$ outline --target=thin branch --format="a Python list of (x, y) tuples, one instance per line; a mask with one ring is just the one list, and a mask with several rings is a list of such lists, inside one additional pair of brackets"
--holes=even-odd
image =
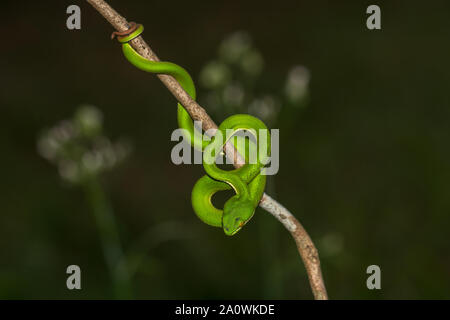
[[(321, 271), (319, 256), (316, 247), (303, 227), (297, 219), (284, 207), (265, 193), (264, 193), (259, 206), (271, 214), (279, 221), (280, 221), (291, 234), (295, 241), (300, 255), (305, 265), (312, 291), (315, 299), (320, 300), (327, 300), (328, 298)], [(197, 121), (201, 121), (203, 130), (209, 130), (213, 132), (217, 130), (217, 126), (202, 107), (186, 93), (179, 83), (171, 76), (158, 73), (158, 77), (168, 89), (190, 114), (191, 118)], [(120, 15), (103, 0), (86, 0), (118, 31), (125, 31), (130, 27), (125, 18)], [(156, 54), (152, 50), (140, 35), (129, 43), (141, 55), (149, 60), (156, 61), (160, 61)], [(231, 152), (230, 148), (235, 148), (229, 144), (225, 148), (226, 153), (235, 155), (234, 161), (235, 167), (239, 167), (242, 162), (237, 152)]]
[(280, 221), (291, 234), (295, 241), (299, 252), (305, 265), (312, 291), (316, 300), (327, 300), (328, 298), (320, 266), (320, 262), (318, 252), (314, 244), (306, 231), (298, 220), (283, 206), (275, 200), (265, 193), (260, 201), (259, 206), (271, 214)]

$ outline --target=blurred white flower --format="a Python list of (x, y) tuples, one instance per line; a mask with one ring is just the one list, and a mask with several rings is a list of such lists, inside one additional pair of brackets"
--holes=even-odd
[(79, 107), (75, 115), (74, 120), (75, 124), (80, 132), (86, 136), (90, 136), (98, 134), (102, 130), (103, 116), (100, 110), (93, 106), (89, 105), (84, 105)]
[(271, 122), (275, 120), (280, 108), (280, 102), (276, 98), (272, 96), (267, 95), (262, 98), (253, 100), (253, 102), (249, 105), (248, 110), (249, 114), (251, 114), (265, 121)]
[(79, 168), (76, 162), (69, 160), (63, 160), (59, 162), (58, 166), (58, 170), (61, 177), (62, 178), (67, 181), (71, 183), (77, 183), (80, 181), (81, 177), (81, 173)]
[(114, 167), (125, 159), (130, 152), (131, 148), (130, 144), (123, 141), (113, 144), (107, 137), (102, 134), (102, 113), (96, 108), (92, 106), (82, 106), (76, 112), (73, 120), (65, 120), (61, 122), (56, 126), (48, 130), (38, 139), (37, 146), (39, 154), (57, 166), (60, 176), (65, 180), (72, 183), (78, 183), (88, 176), (101, 173), (106, 170)]
[(241, 31), (232, 34), (223, 40), (219, 48), (219, 56), (225, 61), (232, 63), (238, 63), (244, 54), (250, 49), (252, 44), (251, 42), (251, 38), (248, 33)]
[(38, 152), (40, 155), (48, 160), (51, 160), (55, 158), (59, 147), (59, 143), (52, 137), (48, 135), (43, 135), (39, 138), (37, 146)]
[(113, 146), (109, 146), (102, 150), (102, 156), (103, 162), (106, 167), (111, 168), (118, 162), (118, 155), (117, 155)]
[[(265, 61), (259, 50), (253, 46), (251, 38), (248, 33), (240, 31), (227, 36), (220, 44), (217, 58), (205, 65), (200, 74), (201, 86), (210, 91), (201, 96), (201, 102), (217, 116), (223, 117), (232, 113), (241, 113), (248, 112), (268, 122), (268, 125), (275, 125), (279, 112), (282, 105), (298, 107), (306, 107), (308, 99), (310, 75), (309, 70), (302, 66), (295, 66), (291, 68), (284, 84), (282, 94), (273, 92), (269, 95), (260, 96), (260, 80), (263, 75)], [(270, 80), (270, 74), (264, 76), (266, 86)]]
[(52, 131), (51, 135), (56, 138), (59, 142), (59, 143), (63, 143), (69, 140), (73, 137), (75, 131), (73, 125), (69, 122), (71, 121), (63, 120), (65, 121), (61, 121), (59, 125), (52, 129)]
[(253, 49), (244, 54), (240, 62), (240, 65), (243, 71), (247, 74), (254, 77), (259, 75), (262, 71), (264, 66), (264, 61), (262, 56), (257, 50)]
[(225, 86), (229, 82), (231, 78), (231, 73), (228, 67), (224, 64), (216, 61), (212, 61), (205, 66), (202, 70), (200, 74), (200, 81), (203, 86), (209, 89), (212, 89)]
[(95, 151), (87, 152), (82, 156), (81, 163), (86, 171), (86, 172), (91, 174), (96, 173), (101, 169), (104, 163), (102, 157), (102, 153), (97, 150), (93, 150)]
[(115, 164), (119, 163), (126, 159), (130, 154), (132, 149), (131, 143), (123, 139), (122, 140), (115, 144), (114, 149), (113, 149), (116, 161)]
[(290, 71), (288, 75), (285, 87), (285, 93), (289, 100), (294, 103), (300, 101), (307, 95), (308, 91), (309, 84), (310, 78), (310, 73), (308, 69), (302, 66), (294, 66)]

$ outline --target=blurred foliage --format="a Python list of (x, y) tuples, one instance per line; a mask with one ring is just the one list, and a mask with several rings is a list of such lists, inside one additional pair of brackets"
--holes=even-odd
[[(295, 1), (253, 2), (192, 1), (184, 3), (135, 1), (126, 3), (112, 0), (111, 5), (131, 20), (145, 24), (144, 37), (161, 59), (184, 66), (199, 84), (203, 83), (202, 69), (207, 62), (232, 69), (215, 83), (230, 81), (227, 97), (238, 97), (236, 87), (248, 85), (236, 73), (239, 64), (223, 60), (216, 50), (222, 39), (240, 29), (251, 33), (250, 50), (248, 70), (258, 70), (257, 81), (250, 97), (239, 98), (243, 109), (234, 105), (226, 110), (216, 110), (211, 102), (201, 101), (217, 123), (233, 113), (249, 111), (250, 102), (270, 95), (279, 107), (276, 120), (268, 125), (280, 129), (280, 172), (274, 177), (277, 199), (297, 216), (318, 246), (329, 297), (343, 299), (448, 298), (450, 260), (447, 227), (450, 223), (449, 102), (449, 2), (439, 0), (428, 6), (421, 2), (382, 2), (382, 31), (368, 31), (365, 25), (367, 2)], [(65, 10), (72, 2), (60, 1), (49, 7), (37, 2), (2, 1), (2, 33), (21, 35), (9, 38), (1, 52), (0, 133), (2, 180), (0, 187), (0, 298), (115, 298), (91, 206), (82, 189), (61, 180), (53, 166), (36, 152), (36, 138), (41, 130), (73, 115), (74, 107), (88, 101), (101, 110), (110, 142), (125, 134), (133, 143), (133, 152), (120, 166), (104, 171), (98, 179), (114, 210), (123, 250), (131, 254), (132, 288), (135, 298), (311, 298), (306, 274), (290, 235), (268, 214), (259, 209), (244, 231), (231, 238), (199, 221), (192, 211), (189, 197), (193, 184), (204, 172), (200, 166), (176, 166), (170, 162), (171, 133), (176, 127), (176, 102), (157, 78), (131, 67), (123, 57), (118, 42), (107, 40), (112, 28), (86, 3), (82, 3), (82, 30), (69, 32), (64, 26)], [(307, 80), (307, 107), (288, 107), (286, 80), (297, 72)], [(66, 268), (75, 263), (82, 269), (82, 291), (66, 290)], [(382, 291), (366, 290), (366, 268), (375, 263), (382, 269)], [(280, 286), (269, 286), (264, 279), (270, 273)], [(204, 100), (217, 88), (209, 88), (198, 94)], [(276, 241), (263, 229), (269, 225), (276, 231)], [(298, 64), (306, 66), (310, 72), (293, 67)], [(274, 251), (268, 252), (266, 242), (271, 242)], [(86, 145), (86, 152), (92, 152), (94, 146)], [(279, 259), (267, 263), (274, 253)], [(171, 11), (171, 16), (155, 13)]]

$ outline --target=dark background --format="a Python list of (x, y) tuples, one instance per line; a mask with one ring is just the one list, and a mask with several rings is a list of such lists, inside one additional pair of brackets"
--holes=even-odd
[[(414, 299), (449, 298), (450, 265), (448, 229), (450, 225), (449, 102), (450, 6), (444, 1), (358, 1), (238, 1), (108, 1), (119, 13), (146, 26), (144, 37), (159, 57), (186, 67), (196, 81), (204, 63), (214, 57), (221, 39), (237, 30), (247, 30), (266, 61), (264, 76), (266, 88), (277, 88), (291, 66), (300, 63), (311, 71), (310, 101), (306, 109), (293, 116), (280, 109), (280, 170), (274, 179), (277, 199), (302, 222), (319, 249), (325, 282), (331, 299)], [(158, 299), (236, 298), (303, 299), (312, 298), (304, 267), (289, 233), (271, 216), (259, 208), (251, 222), (233, 238), (226, 237), (221, 230), (204, 225), (191, 210), (190, 195), (193, 184), (204, 173), (200, 166), (174, 165), (170, 160), (172, 130), (176, 128), (175, 100), (157, 78), (131, 67), (124, 59), (117, 41), (108, 40), (113, 28), (86, 2), (3, 1), (1, 6), (0, 113), (0, 298), (114, 298), (93, 215), (82, 189), (62, 182), (54, 166), (37, 154), (36, 141), (41, 130), (72, 116), (79, 104), (91, 103), (104, 113), (105, 129), (111, 139), (124, 136), (133, 142), (133, 154), (119, 167), (102, 176), (102, 183), (113, 206), (125, 251), (146, 232), (155, 237), (132, 281), (134, 298)], [(382, 31), (370, 31), (365, 27), (367, 5), (379, 4), (382, 11)], [(67, 5), (79, 4), (82, 12), (82, 30), (70, 31), (65, 27)], [(82, 291), (71, 291), (66, 288), (66, 266), (78, 264), (82, 271)], [(382, 290), (366, 289), (366, 267), (372, 264), (380, 265)], [(175, 236), (165, 238), (166, 230)]]

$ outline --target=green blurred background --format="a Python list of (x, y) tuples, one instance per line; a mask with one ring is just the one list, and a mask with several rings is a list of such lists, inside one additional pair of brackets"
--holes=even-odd
[[(259, 86), (261, 92), (279, 92), (292, 65), (304, 65), (310, 73), (308, 105), (297, 109), (281, 104), (274, 126), (280, 129), (280, 172), (270, 181), (271, 194), (302, 222), (317, 246), (330, 299), (413, 299), (450, 298), (450, 244), (447, 231), (450, 224), (450, 133), (449, 64), (450, 5), (444, 1), (376, 1), (266, 1), (233, 2), (229, 1), (108, 1), (124, 17), (145, 24), (144, 38), (160, 58), (185, 66), (197, 83), (204, 64), (215, 58), (222, 39), (239, 30), (246, 30), (266, 62)], [(40, 156), (35, 143), (43, 130), (73, 116), (79, 104), (93, 104), (103, 112), (105, 133), (114, 141), (124, 136), (132, 143), (133, 151), (121, 165), (101, 175), (102, 187), (117, 219), (121, 242), (126, 253), (141, 238), (145, 255), (131, 279), (132, 297), (150, 299), (258, 298), (273, 299), (308, 299), (312, 297), (305, 270), (292, 238), (274, 218), (259, 208), (248, 226), (234, 237), (226, 237), (221, 230), (204, 225), (191, 210), (190, 195), (193, 184), (203, 173), (201, 166), (175, 165), (170, 161), (171, 133), (176, 127), (176, 101), (156, 77), (133, 68), (123, 57), (118, 43), (108, 38), (113, 29), (86, 1), (80, 1), (82, 29), (71, 31), (66, 28), (66, 7), (74, 2), (66, 0), (43, 4), (36, 1), (1, 1), (1, 15), (0, 104), (1, 183), (0, 188), (0, 298), (63, 299), (116, 298), (103, 254), (91, 206), (82, 187), (62, 181), (55, 166)], [(365, 27), (367, 5), (379, 4), (382, 12), (382, 31), (370, 31)], [(82, 291), (66, 289), (66, 268), (73, 263), (82, 269)], [(381, 267), (381, 290), (366, 289), (366, 267), (375, 263)], [(218, 124), (229, 114), (212, 114)]]

